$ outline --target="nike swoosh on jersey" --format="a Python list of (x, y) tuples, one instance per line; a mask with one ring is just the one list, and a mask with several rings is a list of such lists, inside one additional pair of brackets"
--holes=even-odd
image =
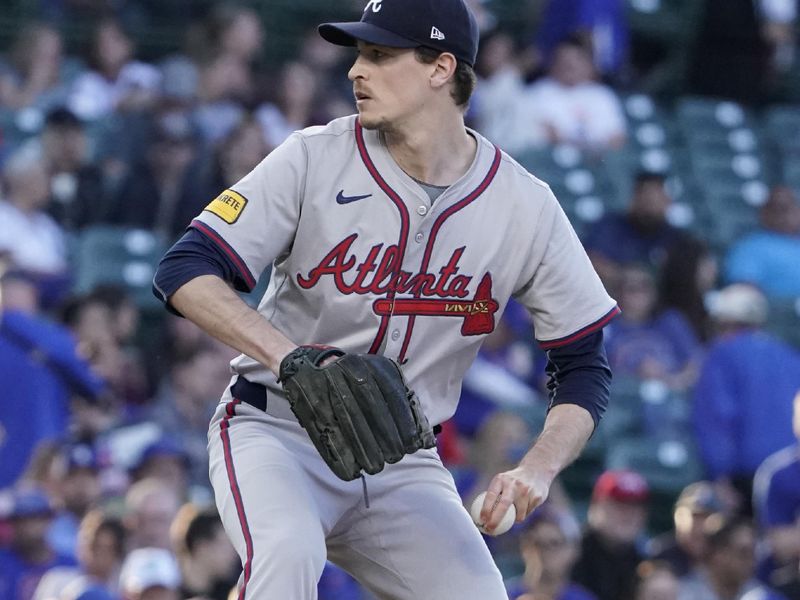
[(349, 196), (344, 196), (344, 190), (342, 190), (337, 194), (336, 201), (339, 204), (346, 204), (363, 199), (370, 197), (372, 194)]

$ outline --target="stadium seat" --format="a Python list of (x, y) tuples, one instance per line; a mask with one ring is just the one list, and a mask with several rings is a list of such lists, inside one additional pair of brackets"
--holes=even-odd
[(650, 510), (650, 528), (654, 531), (663, 531), (671, 527), (671, 515), (674, 502), (684, 486), (704, 478), (704, 471), (694, 441), (685, 435), (666, 435), (664, 436), (637, 436), (623, 437), (613, 440), (610, 444), (605, 465), (606, 469), (631, 469), (645, 477), (651, 489)]
[(764, 115), (764, 130), (772, 143), (773, 143), (784, 151), (792, 151), (800, 153), (800, 105), (780, 105), (766, 108)]
[(75, 245), (75, 291), (81, 293), (89, 291), (99, 284), (117, 284), (125, 287), (139, 307), (146, 310), (162, 307), (151, 291), (152, 279), (159, 261), (167, 248), (166, 242), (148, 230), (109, 226), (92, 226), (81, 232)]
[(551, 188), (579, 234), (598, 220), (611, 208), (619, 204), (617, 192), (603, 164), (590, 163), (580, 149), (569, 145), (560, 145), (552, 147), (528, 149), (515, 154), (515, 159), (535, 176), (548, 184)]
[(702, 132), (712, 132), (720, 130), (734, 130), (743, 128), (754, 129), (757, 123), (753, 111), (736, 102), (697, 96), (685, 96), (678, 99), (676, 106), (676, 115), (683, 134), (697, 135)]

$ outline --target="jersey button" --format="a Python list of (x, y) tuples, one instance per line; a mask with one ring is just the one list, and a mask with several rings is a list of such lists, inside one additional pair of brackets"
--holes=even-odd
[(391, 339), (394, 341), (398, 340), (400, 336), (400, 331), (398, 330), (393, 330), (391, 334)]
[(417, 209), (418, 214), (422, 216), (426, 215), (428, 211), (427, 207), (423, 205), (420, 205)]
[(424, 239), (424, 235), (421, 233), (417, 233), (414, 238), (417, 243), (421, 243), (423, 240)]

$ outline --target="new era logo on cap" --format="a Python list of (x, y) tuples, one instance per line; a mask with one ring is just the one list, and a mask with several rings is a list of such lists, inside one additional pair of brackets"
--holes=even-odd
[(434, 26), (431, 30), (430, 38), (432, 39), (439, 40), (444, 40), (445, 36), (439, 29)]

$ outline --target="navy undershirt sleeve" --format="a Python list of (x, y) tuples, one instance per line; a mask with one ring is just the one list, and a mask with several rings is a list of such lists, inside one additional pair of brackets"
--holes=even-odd
[(548, 376), (547, 386), (549, 393), (549, 408), (559, 404), (575, 404), (584, 408), (590, 413), (596, 428), (607, 407), (610, 393), (611, 373), (603, 342), (603, 332), (600, 330), (564, 346), (548, 350), (546, 372)]
[(249, 292), (250, 288), (233, 263), (223, 251), (209, 238), (195, 228), (189, 228), (184, 234), (168, 251), (160, 262), (153, 280), (153, 293), (166, 304), (168, 310), (176, 314), (180, 314), (172, 308), (168, 301), (169, 297), (188, 281), (203, 275), (216, 275), (232, 285), (237, 291)]

